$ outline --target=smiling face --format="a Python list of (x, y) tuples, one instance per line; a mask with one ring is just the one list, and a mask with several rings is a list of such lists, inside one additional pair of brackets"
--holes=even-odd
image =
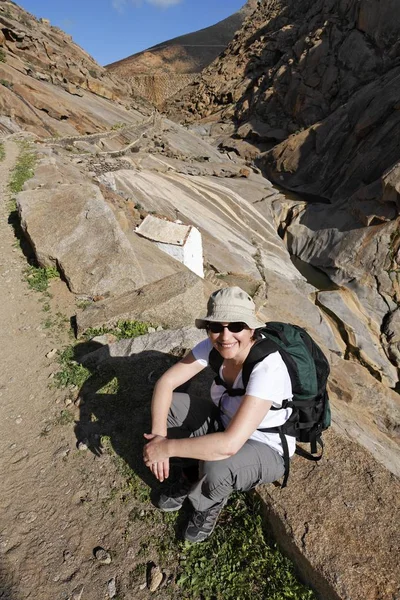
[(244, 362), (244, 361), (254, 342), (253, 338), (254, 330), (247, 327), (247, 325), (241, 332), (233, 332), (228, 329), (229, 322), (221, 323), (224, 327), (222, 332), (214, 333), (208, 328), (208, 335), (214, 347), (221, 355), (226, 360), (233, 360), (236, 362)]

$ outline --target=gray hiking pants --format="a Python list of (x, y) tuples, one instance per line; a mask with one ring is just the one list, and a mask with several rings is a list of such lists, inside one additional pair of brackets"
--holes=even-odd
[[(249, 439), (236, 454), (228, 458), (214, 461), (199, 461), (199, 480), (194, 483), (188, 497), (195, 510), (203, 511), (226, 498), (234, 491), (247, 491), (259, 484), (272, 482), (282, 477), (284, 473), (284, 464), (283, 457), (277, 452), (266, 444)], [(167, 421), (168, 429), (168, 437), (172, 439), (201, 436), (218, 431), (218, 409), (210, 399), (191, 399), (188, 394), (175, 392), (173, 398)]]

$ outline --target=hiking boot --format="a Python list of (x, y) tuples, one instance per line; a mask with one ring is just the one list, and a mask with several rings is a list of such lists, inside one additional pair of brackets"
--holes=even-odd
[(164, 492), (161, 494), (156, 503), (157, 507), (164, 512), (171, 512), (179, 510), (183, 504), (193, 484), (185, 477), (181, 476), (179, 480), (167, 486)]
[(198, 511), (194, 510), (191, 516), (185, 531), (184, 532), (184, 539), (193, 543), (195, 543), (203, 541), (209, 537), (215, 528), (219, 515), (228, 500), (224, 498), (221, 502), (214, 505), (207, 510), (203, 511)]

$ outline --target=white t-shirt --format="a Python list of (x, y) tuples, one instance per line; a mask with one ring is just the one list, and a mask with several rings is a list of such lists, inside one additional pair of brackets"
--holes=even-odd
[[(278, 352), (274, 352), (254, 366), (246, 388), (246, 394), (271, 402), (275, 408), (281, 408), (283, 400), (292, 398), (292, 389), (290, 377), (285, 363)], [(244, 396), (230, 396), (224, 387), (213, 382), (210, 392), (213, 402), (218, 406), (222, 396), (221, 409), (221, 423), (226, 427), (237, 411), (242, 401)], [(258, 427), (263, 428), (275, 427), (286, 422), (292, 412), (291, 408), (277, 410), (269, 410), (267, 414)], [(257, 430), (248, 438), (267, 444), (283, 455), (283, 450), (279, 434), (264, 432)], [(207, 338), (195, 346), (192, 350), (194, 358), (204, 367), (209, 365), (209, 355), (213, 347), (211, 341)], [(242, 369), (233, 384), (232, 389), (243, 389)], [(295, 451), (295, 438), (291, 436), (286, 436), (291, 457)], [(219, 374), (222, 379), (222, 365)]]

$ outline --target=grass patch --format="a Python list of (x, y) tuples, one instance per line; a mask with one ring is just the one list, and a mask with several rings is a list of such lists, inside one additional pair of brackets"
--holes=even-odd
[(0, 62), (1, 62), (5, 63), (6, 61), (6, 55), (5, 51), (1, 48), (0, 49)]
[(296, 579), (292, 563), (274, 546), (266, 544), (258, 502), (242, 494), (236, 494), (221, 516), (219, 525), (209, 540), (197, 545), (185, 543), (181, 555), (181, 573), (178, 579), (178, 585), (183, 588), (189, 599), (201, 598), (205, 600), (252, 600), (256, 598), (267, 600), (315, 600), (315, 594)]
[(13, 83), (10, 81), (4, 79), (0, 79), (0, 84), (9, 89), (12, 89), (13, 87)]
[(36, 267), (31, 265), (24, 271), (25, 278), (29, 286), (36, 291), (41, 292), (45, 292), (48, 288), (50, 280), (54, 279), (59, 277), (59, 273), (55, 267)]
[(64, 388), (70, 386), (74, 386), (81, 387), (90, 376), (91, 375), (90, 371), (74, 360), (74, 345), (68, 347), (59, 355), (58, 359), (61, 369), (54, 377), (54, 382), (57, 388)]
[(83, 336), (85, 340), (89, 340), (95, 337), (110, 333), (116, 336), (117, 340), (134, 338), (148, 333), (149, 327), (154, 327), (154, 325), (147, 323), (137, 321), (119, 320), (115, 326), (116, 327), (110, 327), (90, 328), (85, 332)]
[(63, 410), (62, 410), (59, 416), (55, 418), (54, 423), (54, 425), (61, 425), (61, 426), (70, 424), (74, 422), (74, 416), (69, 410), (65, 409)]
[(13, 170), (9, 184), (10, 191), (15, 194), (22, 191), (24, 183), (33, 176), (36, 162), (36, 155), (32, 150), (31, 143), (24, 141), (20, 143), (21, 150), (17, 162)]
[(4, 160), (5, 156), (5, 152), (4, 143), (0, 142), (0, 161)]

